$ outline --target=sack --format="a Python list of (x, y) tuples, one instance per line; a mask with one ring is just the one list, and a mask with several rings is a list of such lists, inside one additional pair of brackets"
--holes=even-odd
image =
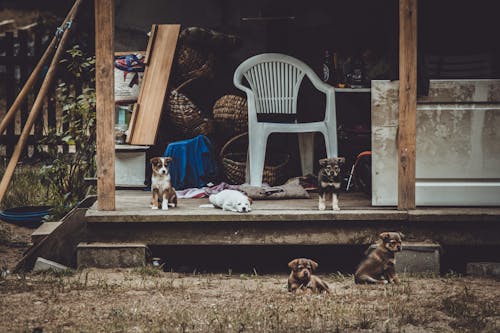
[(114, 77), (115, 85), (114, 89), (115, 99), (116, 102), (126, 102), (128, 103), (137, 101), (145, 67), (143, 57), (133, 54), (130, 55), (117, 57), (115, 59)]

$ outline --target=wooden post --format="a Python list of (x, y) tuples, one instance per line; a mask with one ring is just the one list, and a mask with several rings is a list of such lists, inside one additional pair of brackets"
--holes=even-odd
[(96, 61), (96, 118), (97, 122), (96, 135), (97, 156), (96, 154), (97, 170), (97, 178), (98, 210), (115, 210), (115, 175), (114, 118), (115, 109), (114, 96), (114, 0), (95, 0), (95, 39)]
[(416, 127), (417, 53), (417, 0), (400, 0), (399, 5), (400, 20), (399, 21), (399, 40), (399, 76), (400, 82), (399, 105), (399, 128), (397, 140), (398, 146), (398, 210), (416, 209), (415, 196), (416, 160)]

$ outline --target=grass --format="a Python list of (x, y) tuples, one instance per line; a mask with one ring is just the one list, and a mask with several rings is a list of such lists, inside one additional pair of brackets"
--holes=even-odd
[[(53, 205), (58, 201), (58, 197), (51, 189), (40, 182), (39, 167), (35, 166), (19, 165), (16, 168), (6, 194), (0, 205), (0, 209), (5, 209), (24, 206)], [(6, 160), (0, 163), (0, 175), (3, 176), (6, 166)]]
[(500, 320), (496, 299), (498, 295), (497, 284), (491, 280), (472, 280), (460, 277), (446, 279), (405, 277), (401, 285), (370, 286), (353, 284), (351, 277), (338, 274), (324, 277), (333, 291), (327, 295), (293, 295), (286, 291), (286, 275), (278, 276), (255, 275), (243, 280), (238, 275), (165, 273), (157, 268), (147, 267), (125, 270), (81, 270), (63, 274), (53, 273), (10, 276), (0, 281), (0, 306), (5, 310), (0, 313), (0, 325), (8, 331), (31, 331), (36, 327), (42, 327), (46, 331), (71, 331), (92, 332), (96, 330), (110, 332), (286, 332), (294, 331), (315, 332), (469, 332), (495, 332), (494, 322)]
[(462, 291), (447, 297), (442, 300), (442, 307), (445, 312), (454, 318), (450, 325), (458, 331), (461, 332), (480, 332), (487, 326), (487, 318), (495, 315), (498, 310), (498, 303), (481, 299), (471, 292), (467, 285), (464, 285)]

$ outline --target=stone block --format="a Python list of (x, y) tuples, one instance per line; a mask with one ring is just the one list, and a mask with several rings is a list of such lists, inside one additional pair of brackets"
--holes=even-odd
[(53, 231), (64, 222), (60, 221), (57, 221), (59, 222), (45, 222), (40, 225), (31, 235), (31, 240), (33, 244), (36, 244), (53, 232)]
[(77, 267), (91, 267), (104, 268), (135, 267), (144, 266), (146, 261), (146, 244), (130, 243), (80, 243), (77, 247)]
[(440, 274), (440, 245), (436, 243), (403, 242), (403, 250), (399, 253), (396, 254), (396, 271), (399, 273), (408, 273), (412, 274), (417, 273), (427, 273)]
[[(397, 273), (405, 273), (416, 274), (414, 273), (436, 274), (440, 274), (440, 247), (438, 243), (424, 242), (402, 242), (403, 250), (396, 254), (396, 269)], [(372, 244), (370, 248), (375, 248), (378, 244)]]
[(466, 274), (476, 276), (487, 276), (500, 277), (500, 262), (474, 262), (470, 263), (467, 263), (466, 268)]
[(52, 261), (39, 257), (38, 257), (33, 268), (33, 272), (38, 272), (51, 270), (53, 271), (60, 272), (69, 269), (68, 267), (60, 264), (56, 262)]

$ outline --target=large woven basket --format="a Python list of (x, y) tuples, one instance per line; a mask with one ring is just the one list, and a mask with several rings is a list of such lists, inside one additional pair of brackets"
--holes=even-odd
[[(246, 167), (247, 153), (243, 152), (231, 152), (240, 143), (240, 148), (248, 145), (241, 145), (241, 141), (248, 138), (248, 133), (242, 133), (230, 139), (222, 148), (220, 153), (220, 157), (225, 177), (230, 184), (241, 184), (245, 183), (246, 173)], [(264, 166), (262, 182), (267, 183), (271, 186), (282, 185), (287, 179), (287, 175), (286, 171), (290, 159), (290, 155), (285, 153), (276, 153), (266, 157), (265, 166)]]
[(248, 110), (247, 101), (245, 98), (235, 95), (224, 95), (215, 102), (213, 109), (213, 117), (219, 128), (225, 132), (234, 135), (243, 133), (248, 130)]
[(209, 135), (213, 133), (214, 125), (213, 120), (206, 117), (205, 116), (202, 111), (190, 98), (179, 90), (195, 78), (191, 78), (172, 91), (169, 96), (169, 111), (170, 119), (173, 124), (183, 135), (188, 137), (200, 134), (205, 135)]

